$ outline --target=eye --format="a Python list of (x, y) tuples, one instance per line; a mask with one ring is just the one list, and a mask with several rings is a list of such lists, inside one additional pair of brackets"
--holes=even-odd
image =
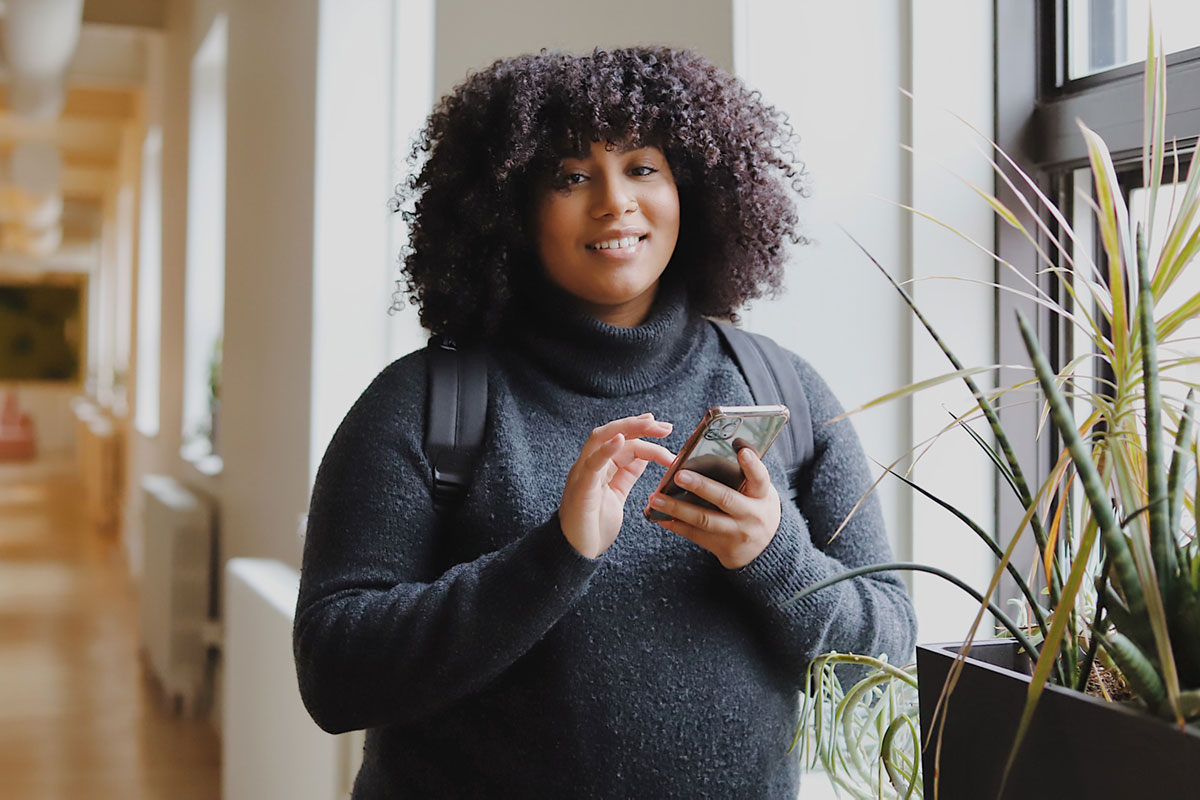
[(568, 190), (574, 186), (584, 182), (588, 177), (582, 173), (565, 170), (560, 172), (555, 176), (553, 184), (556, 189), (563, 190)]
[(648, 165), (642, 165), (640, 166), (636, 166), (631, 169), (631, 174), (637, 177), (646, 177), (659, 171), (655, 168)]

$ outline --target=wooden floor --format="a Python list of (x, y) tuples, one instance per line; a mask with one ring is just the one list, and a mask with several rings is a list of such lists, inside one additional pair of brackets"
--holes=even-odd
[(220, 796), (219, 743), (208, 722), (176, 719), (166, 712), (147, 680), (138, 654), (137, 603), (121, 553), (113, 541), (83, 525), (78, 484), (68, 469), (0, 464), (0, 797), (15, 800), (150, 800), (214, 800)]

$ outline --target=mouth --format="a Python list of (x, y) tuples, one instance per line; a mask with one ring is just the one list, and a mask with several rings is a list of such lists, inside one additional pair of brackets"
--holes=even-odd
[(630, 236), (612, 239), (585, 245), (586, 249), (593, 251), (630, 249), (648, 238), (648, 234), (644, 234), (639, 236)]

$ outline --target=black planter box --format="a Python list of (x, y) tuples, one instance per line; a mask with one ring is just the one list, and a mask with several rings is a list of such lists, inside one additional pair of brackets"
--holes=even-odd
[[(1040, 700), (1005, 789), (1004, 800), (1035, 800), (1039, 798), (1122, 798), (1200, 798), (1200, 731), (1193, 725), (1181, 731), (1178, 725), (1152, 716), (1136, 707), (1104, 701), (1048, 684)], [(1001, 775), (1013, 743), (1029, 686), (1028, 661), (1017, 665), (1017, 646), (1010, 640), (975, 642), (959, 680), (949, 698), (941, 749), (937, 797), (941, 800), (991, 800), (999, 797)], [(917, 654), (922, 741), (930, 740), (922, 756), (924, 797), (934, 799), (934, 766), (937, 731), (931, 720), (938, 698), (961, 644), (918, 645)]]

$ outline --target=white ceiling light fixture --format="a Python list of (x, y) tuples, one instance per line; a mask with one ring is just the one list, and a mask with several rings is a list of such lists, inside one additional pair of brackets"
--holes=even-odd
[(4, 3), (5, 23), (3, 29), (3, 43), (6, 60), (11, 69), (10, 106), (16, 114), (32, 120), (54, 120), (61, 112), (65, 102), (64, 75), (78, 44), (81, 30), (83, 0), (8, 0)]
[(38, 78), (62, 77), (78, 44), (82, 20), (83, 0), (7, 0), (5, 6), (4, 49), (9, 64), (13, 70), (26, 76)]

